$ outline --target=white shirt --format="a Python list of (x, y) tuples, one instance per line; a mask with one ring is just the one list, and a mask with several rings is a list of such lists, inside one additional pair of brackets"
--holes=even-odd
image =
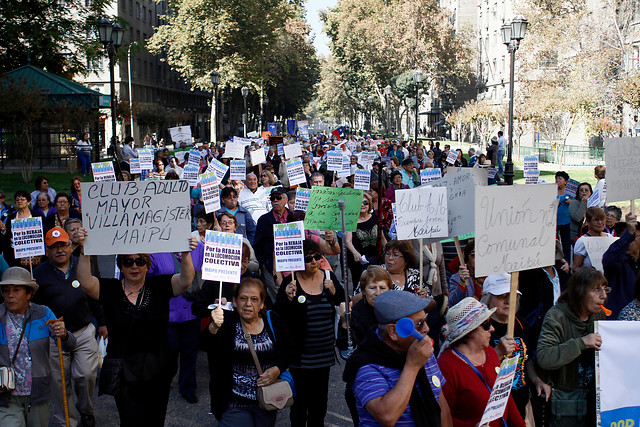
[(258, 219), (270, 209), (269, 196), (271, 191), (267, 191), (264, 187), (258, 187), (254, 194), (250, 189), (246, 188), (241, 191), (238, 196), (238, 204), (249, 211), (253, 220), (257, 223)]

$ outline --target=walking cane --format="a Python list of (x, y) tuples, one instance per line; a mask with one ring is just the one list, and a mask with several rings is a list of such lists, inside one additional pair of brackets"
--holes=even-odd
[[(64, 363), (62, 351), (62, 347), (61, 338), (58, 336), (56, 336), (56, 340), (57, 344), (61, 375), (61, 379), (63, 396), (63, 401), (66, 427), (70, 427), (70, 423), (68, 406), (66, 384), (64, 368)], [(63, 321), (63, 316), (59, 319), (50, 319), (45, 322), (46, 325), (59, 321)]]

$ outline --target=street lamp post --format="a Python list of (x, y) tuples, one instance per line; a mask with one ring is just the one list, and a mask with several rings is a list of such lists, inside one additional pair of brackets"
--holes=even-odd
[(109, 150), (117, 164), (119, 164), (119, 159), (117, 159), (116, 140), (116, 116), (117, 100), (115, 90), (115, 75), (114, 71), (115, 61), (115, 55), (118, 49), (122, 44), (124, 33), (124, 28), (117, 22), (113, 23), (104, 17), (98, 24), (98, 32), (100, 40), (109, 56), (110, 83), (111, 101), (112, 138)]
[(387, 85), (385, 88), (385, 97), (386, 117), (387, 127), (386, 125), (387, 138), (390, 138), (391, 133), (390, 132), (390, 113), (389, 98), (392, 93), (392, 89), (391, 85)]
[(514, 104), (514, 88), (515, 52), (518, 50), (520, 42), (525, 37), (528, 24), (528, 20), (521, 15), (517, 15), (510, 23), (506, 22), (501, 26), (502, 41), (507, 47), (510, 54), (509, 108), (508, 127), (508, 156), (504, 171), (504, 180), (507, 185), (513, 185), (514, 172), (512, 158), (513, 144), (513, 126)]
[(245, 86), (241, 88), (241, 93), (243, 97), (244, 101), (244, 107), (243, 120), (244, 138), (248, 137), (247, 136), (247, 123), (248, 119), (247, 104), (247, 97), (249, 93), (249, 88)]
[(366, 119), (365, 102), (361, 100), (360, 102), (360, 106), (362, 113), (362, 119), (361, 126), (361, 130), (365, 130), (365, 123)]
[(417, 69), (418, 70), (414, 71), (413, 78), (416, 90), (416, 94), (415, 101), (416, 102), (415, 109), (415, 117), (414, 138), (414, 145), (417, 146), (418, 128), (418, 120), (419, 98), (419, 84), (423, 81), (423, 76), (421, 70)]
[[(269, 98), (267, 94), (265, 93), (263, 100), (264, 105), (264, 130), (268, 130), (268, 118), (267, 109), (269, 102)], [(263, 129), (261, 129), (261, 133), (263, 130)]]
[(217, 107), (218, 89), (220, 82), (220, 74), (215, 70), (210, 73), (210, 77), (213, 87), (213, 94), (211, 112), (211, 119), (210, 140), (212, 145), (217, 144)]
[(369, 123), (368, 132), (370, 134), (372, 134), (372, 113), (373, 103), (374, 99), (373, 96), (368, 96), (367, 100), (368, 108), (368, 125)]

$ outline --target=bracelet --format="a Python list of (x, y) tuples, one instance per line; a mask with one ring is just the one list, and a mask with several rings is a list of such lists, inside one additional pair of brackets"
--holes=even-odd
[(329, 246), (332, 246), (336, 244), (337, 243), (335, 237), (331, 243), (329, 243)]

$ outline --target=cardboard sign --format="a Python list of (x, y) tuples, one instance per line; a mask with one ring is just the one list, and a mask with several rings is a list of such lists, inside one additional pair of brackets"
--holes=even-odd
[(264, 149), (260, 148), (250, 152), (252, 166), (256, 166), (260, 164), (266, 163), (266, 153)]
[(454, 237), (463, 235), (474, 231), (475, 211), (474, 201), (476, 186), (487, 186), (487, 173), (485, 169), (462, 168), (448, 172), (443, 178), (428, 182), (433, 187), (441, 187), (447, 189), (448, 229), (449, 235), (446, 237)]
[(516, 369), (518, 364), (519, 356), (512, 356), (514, 357), (504, 359), (501, 364), (493, 387), (491, 391), (490, 396), (479, 425), (483, 426), (488, 424), (492, 421), (502, 417), (507, 406), (515, 375)]
[(538, 156), (525, 156), (524, 159), (524, 170), (525, 172), (529, 170), (539, 170), (539, 160)]
[(307, 230), (320, 230), (324, 231), (328, 230), (337, 231), (341, 231), (341, 215), (338, 202), (345, 199), (345, 226), (346, 231), (356, 231), (358, 219), (362, 203), (363, 195), (362, 190), (358, 190), (348, 188), (324, 187), (315, 186), (310, 189), (310, 198), (304, 223)]
[(148, 171), (153, 170), (153, 165), (154, 155), (153, 150), (145, 149), (139, 149), (138, 152), (138, 157), (140, 162), (140, 166), (141, 170)]
[(294, 210), (306, 212), (310, 197), (310, 189), (305, 189), (301, 187), (296, 187), (296, 195), (295, 199)]
[(327, 170), (330, 171), (338, 172), (342, 170), (342, 153), (339, 151), (332, 150), (327, 153)]
[(420, 175), (421, 185), (423, 185), (427, 184), (432, 181), (438, 180), (438, 179), (442, 178), (442, 174), (441, 169), (437, 168), (428, 168), (420, 170)]
[(304, 225), (302, 221), (293, 222), (282, 224), (278, 223), (273, 225), (275, 262), (276, 271), (299, 271), (305, 269), (303, 246), (303, 242), (305, 238)]
[(230, 180), (246, 180), (246, 160), (230, 160)]
[(298, 157), (293, 159), (285, 161), (287, 173), (289, 180), (290, 185), (297, 185), (302, 184), (307, 182), (301, 158)]
[(42, 221), (42, 217), (31, 217), (33, 218), (17, 219), (11, 220), (12, 234), (12, 243), (15, 258), (35, 257), (45, 255), (45, 246)]
[(202, 269), (202, 278), (205, 280), (214, 280), (224, 282), (239, 283), (241, 275), (243, 234), (228, 233), (206, 230), (204, 254)]
[(524, 173), (525, 180), (525, 184), (538, 184), (539, 180), (540, 173), (539, 170), (535, 170), (531, 169), (529, 170), (525, 170)]
[(94, 180), (94, 182), (112, 181), (116, 181), (115, 173), (114, 168), (112, 162), (102, 162), (98, 163), (91, 163)]
[(583, 241), (592, 266), (604, 274), (602, 259), (604, 254), (608, 249), (612, 243), (619, 239), (618, 237), (608, 236), (583, 236)]
[(191, 230), (191, 219), (189, 193), (189, 182), (182, 180), (163, 180), (161, 181), (141, 181), (89, 183), (81, 183), (81, 189), (83, 197), (82, 221), (88, 232), (84, 247), (85, 254), (90, 255), (173, 252), (189, 251), (189, 237)]
[(284, 148), (284, 155), (286, 159), (291, 159), (302, 156), (302, 148), (300, 143), (296, 143), (292, 144), (286, 145), (282, 148)]
[(456, 151), (452, 150), (448, 153), (446, 160), (447, 163), (453, 165), (457, 160), (458, 154), (460, 154)]
[(234, 159), (244, 159), (245, 147), (243, 144), (232, 142), (234, 141), (230, 141), (226, 143), (225, 148), (224, 157)]
[(197, 186), (198, 182), (199, 176), (198, 177), (199, 168), (191, 166), (185, 166), (183, 170), (182, 179), (188, 181), (189, 185), (193, 187)]
[(129, 160), (130, 172), (132, 174), (141, 174), (142, 172), (141, 168), (140, 159), (138, 158), (132, 158)]
[(192, 137), (190, 125), (185, 126), (180, 126), (167, 129), (170, 131), (171, 140), (175, 143), (176, 147), (179, 147), (183, 145), (192, 145)]
[(356, 169), (354, 176), (354, 188), (357, 189), (366, 190), (364, 191), (370, 190), (371, 171), (363, 169)]
[(565, 187), (565, 194), (570, 196), (571, 198), (575, 198), (576, 196), (579, 184), (577, 181), (570, 179), (567, 183)]
[(498, 186), (476, 187), (475, 206), (475, 238), (476, 277), (512, 272), (553, 265), (555, 261), (555, 241), (557, 210), (557, 184), (540, 184), (528, 186)]
[(426, 187), (422, 186), (412, 189), (396, 190), (396, 216), (396, 227), (399, 240), (407, 240), (425, 238), (448, 238), (447, 188)]
[(605, 149), (605, 160), (607, 169), (606, 178), (608, 186), (607, 195), (607, 202), (610, 203), (635, 199), (640, 197), (640, 138), (636, 137), (626, 137), (622, 138), (613, 138), (605, 139), (604, 145)]
[(216, 177), (215, 173), (209, 173), (207, 174), (202, 174), (200, 178), (201, 186), (201, 196), (204, 203), (205, 210), (207, 214), (212, 213), (221, 208), (220, 202), (219, 191), (219, 182)]

